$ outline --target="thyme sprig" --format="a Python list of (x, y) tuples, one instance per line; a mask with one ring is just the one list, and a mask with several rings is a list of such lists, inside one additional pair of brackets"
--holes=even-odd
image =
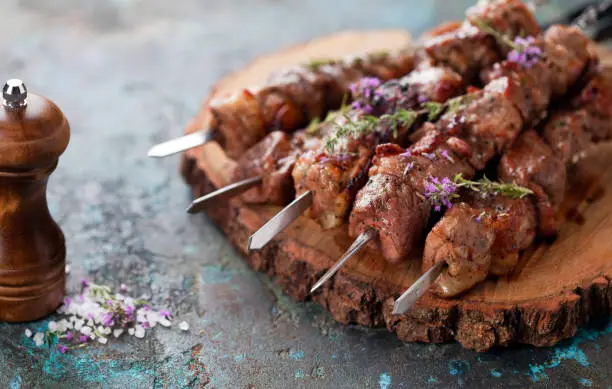
[(507, 46), (512, 49), (517, 50), (523, 49), (509, 37), (507, 35), (503, 34), (496, 30), (483, 20), (478, 18), (473, 18), (469, 20), (477, 27), (477, 28), (486, 33), (494, 37), (499, 43)]
[(454, 200), (460, 198), (458, 191), (462, 187), (480, 193), (484, 196), (496, 195), (500, 195), (516, 199), (522, 198), (533, 193), (530, 189), (515, 184), (495, 182), (485, 177), (477, 181), (465, 179), (460, 173), (454, 176), (452, 180), (447, 177), (441, 179), (431, 176), (427, 176), (425, 182), (425, 190), (424, 194), (437, 212), (441, 211), (442, 207), (452, 208)]
[(401, 127), (410, 127), (418, 117), (418, 112), (412, 110), (400, 109), (392, 114), (385, 114), (379, 117), (368, 115), (363, 115), (356, 119), (352, 118), (347, 114), (343, 115), (347, 122), (338, 125), (334, 133), (329, 136), (326, 141), (325, 147), (329, 153), (333, 153), (340, 139), (349, 136), (354, 139), (366, 134), (374, 132), (379, 125), (383, 123), (388, 124), (393, 130), (394, 137), (398, 135), (398, 129)]
[(339, 116), (345, 115), (348, 111), (350, 107), (348, 103), (348, 93), (345, 93), (342, 98), (341, 107), (336, 111), (329, 111), (323, 120), (318, 117), (313, 118), (306, 128), (305, 131), (307, 135), (316, 135), (320, 130), (322, 125), (330, 122)]
[(496, 194), (515, 199), (518, 199), (533, 194), (533, 191), (525, 187), (512, 183), (505, 183), (492, 181), (485, 176), (481, 179), (477, 181), (467, 180), (460, 173), (454, 176), (453, 181), (458, 187), (463, 187), (478, 192), (480, 192), (485, 195), (492, 195)]

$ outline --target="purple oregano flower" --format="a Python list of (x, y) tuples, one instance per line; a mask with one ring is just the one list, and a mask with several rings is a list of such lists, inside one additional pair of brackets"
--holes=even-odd
[(382, 94), (376, 89), (381, 85), (381, 81), (377, 78), (373, 77), (364, 77), (357, 82), (350, 85), (350, 90), (354, 101), (352, 104), (352, 108), (356, 110), (362, 110), (365, 114), (369, 114), (373, 112), (373, 108), (370, 103), (375, 96), (379, 96)]
[(437, 212), (441, 211), (442, 207), (451, 208), (452, 206), (451, 200), (459, 196), (456, 194), (457, 186), (452, 180), (447, 177), (440, 179), (436, 177), (428, 176), (425, 183), (425, 195), (431, 202)]
[(535, 38), (531, 36), (524, 38), (519, 36), (514, 39), (515, 48), (508, 53), (507, 60), (521, 65), (526, 68), (532, 68), (538, 61), (542, 59), (543, 55), (541, 48), (536, 45)]

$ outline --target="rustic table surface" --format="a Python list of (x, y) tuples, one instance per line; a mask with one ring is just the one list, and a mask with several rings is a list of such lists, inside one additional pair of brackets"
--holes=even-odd
[[(125, 338), (87, 347), (64, 354), (37, 347), (24, 334), (25, 325), (0, 324), (0, 388), (60, 387), (65, 388), (188, 388), (197, 387), (240, 388), (334, 387), (345, 388), (469, 388), (536, 387), (567, 388), (582, 387), (608, 388), (612, 383), (612, 324), (582, 329), (575, 338), (549, 350), (524, 347), (478, 355), (455, 344), (438, 345), (404, 344), (385, 331), (338, 325), (316, 305), (292, 302), (276, 288), (268, 277), (251, 271), (211, 222), (202, 216), (189, 217), (184, 213), (190, 197), (177, 172), (179, 156), (156, 161), (145, 158), (149, 145), (180, 134), (213, 83), (226, 72), (238, 69), (257, 55), (346, 28), (409, 28), (415, 35), (445, 19), (459, 18), (470, 1), (383, 0), (362, 2), (317, 0), (296, 2), (285, 0), (3, 0), (0, 4), (0, 76), (23, 78), (31, 90), (48, 96), (62, 108), (72, 125), (72, 141), (50, 183), (49, 196), (52, 212), (66, 233), (70, 267), (68, 290), (75, 293), (82, 277), (115, 287), (125, 283), (135, 295), (147, 295), (156, 306), (168, 307), (182, 320), (189, 321), (192, 330), (154, 328), (144, 339)], [(555, 15), (573, 0), (559, 1), (540, 12), (543, 19)], [(46, 321), (28, 324), (29, 328), (44, 328)]]

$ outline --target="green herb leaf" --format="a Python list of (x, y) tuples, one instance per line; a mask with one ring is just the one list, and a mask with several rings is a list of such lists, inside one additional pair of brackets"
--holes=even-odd
[(422, 104), (424, 105), (423, 106), (428, 112), (428, 121), (434, 121), (438, 119), (444, 110), (445, 109), (445, 105), (440, 103), (434, 102), (426, 102)]

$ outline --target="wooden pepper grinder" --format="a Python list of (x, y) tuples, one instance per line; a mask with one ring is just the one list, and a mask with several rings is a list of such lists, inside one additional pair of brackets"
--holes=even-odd
[(56, 105), (44, 97), (28, 93), (22, 81), (13, 79), (6, 82), (3, 89), (3, 101), (0, 107), (0, 321), (18, 322), (38, 319), (54, 311), (62, 302), (65, 290), (65, 242), (64, 235), (49, 213), (46, 196), (47, 178), (56, 168), (59, 157), (67, 147), (70, 135), (69, 125), (65, 117)]

